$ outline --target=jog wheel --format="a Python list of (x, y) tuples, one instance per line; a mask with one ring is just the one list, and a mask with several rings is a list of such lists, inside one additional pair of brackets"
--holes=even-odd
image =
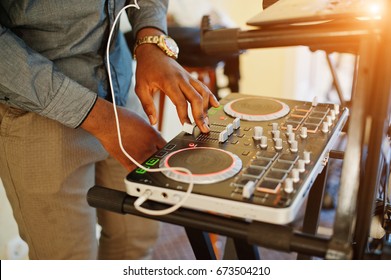
[[(242, 161), (238, 156), (228, 151), (207, 147), (195, 147), (193, 148), (187, 148), (176, 151), (168, 155), (161, 161), (160, 166), (161, 168), (182, 167), (189, 169), (192, 173), (193, 181), (196, 184), (209, 184), (219, 182), (230, 178), (239, 172), (242, 167)], [(190, 175), (181, 171), (173, 170), (167, 170), (162, 172), (167, 177), (176, 181), (190, 183)]]

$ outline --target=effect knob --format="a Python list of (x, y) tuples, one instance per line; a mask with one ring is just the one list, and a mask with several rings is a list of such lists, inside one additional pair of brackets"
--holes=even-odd
[(295, 153), (298, 152), (298, 142), (295, 140), (290, 143), (291, 144), (290, 151)]
[(299, 159), (298, 162), (298, 169), (300, 173), (306, 172), (305, 171), (305, 169), (306, 163), (304, 159)]
[(256, 140), (260, 140), (263, 135), (263, 127), (257, 126), (255, 126), (254, 129), (254, 133), (253, 138)]
[(302, 139), (306, 139), (308, 136), (308, 134), (307, 127), (302, 127), (301, 130), (300, 136)]
[(274, 131), (278, 130), (278, 123), (272, 123), (272, 131)]
[(287, 132), (286, 132), (288, 135), (292, 133), (293, 131), (293, 126), (291, 125), (287, 125)]
[(292, 179), (294, 183), (296, 183), (300, 181), (300, 173), (298, 169), (294, 168), (291, 172), (292, 172)]
[(303, 155), (305, 163), (308, 164), (310, 163), (311, 159), (310, 159), (311, 157), (311, 153), (307, 151), (304, 151)]
[(275, 141), (275, 149), (278, 151), (282, 150), (283, 146), (282, 148), (282, 139), (280, 138), (276, 138)]
[(332, 127), (333, 121), (331, 116), (327, 116), (326, 119), (326, 121), (330, 127), (331, 125)]
[(336, 111), (333, 109), (330, 110), (330, 115), (333, 121), (336, 119)]
[(261, 142), (260, 147), (263, 149), (267, 148), (268, 144), (267, 141), (268, 143), (268, 138), (266, 136), (262, 136), (261, 138)]
[(321, 131), (324, 133), (328, 133), (329, 131), (329, 127), (328, 122), (324, 122), (322, 123), (322, 127)]
[(278, 130), (276, 130), (272, 132), (273, 134), (273, 138), (275, 139), (280, 138), (280, 131)]
[(318, 100), (316, 95), (313, 99), (312, 104), (313, 107), (316, 107), (318, 104)]
[(293, 192), (294, 190), (293, 183), (293, 179), (289, 178), (287, 178), (284, 183), (284, 187), (283, 187), (285, 192), (289, 194)]
[(288, 142), (291, 143), (294, 141), (295, 141), (295, 133), (290, 133), (288, 138)]
[(338, 116), (340, 112), (340, 108), (339, 104), (334, 104), (334, 108), (336, 116), (337, 114)]

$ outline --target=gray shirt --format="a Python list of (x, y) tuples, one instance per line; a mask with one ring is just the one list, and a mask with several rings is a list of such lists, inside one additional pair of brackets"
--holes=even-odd
[[(80, 125), (92, 107), (98, 95), (106, 99), (109, 93), (105, 53), (109, 31), (117, 14), (125, 4), (125, 0), (0, 0), (0, 102), (15, 107), (34, 112), (60, 122), (68, 127), (76, 127)], [(122, 34), (118, 33), (111, 49), (110, 55), (113, 83), (117, 104), (124, 105), (129, 90), (132, 73), (130, 53)], [(134, 35), (143, 27), (154, 27), (166, 32), (166, 12), (168, 0), (139, 0), (140, 10), (132, 8), (128, 9), (128, 15)]]

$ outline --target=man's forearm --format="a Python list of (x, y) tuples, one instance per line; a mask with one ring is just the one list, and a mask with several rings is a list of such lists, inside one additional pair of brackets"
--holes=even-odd
[(99, 97), (98, 97), (94, 105), (89, 113), (80, 126), (87, 131), (96, 136), (99, 136), (101, 132), (105, 132), (107, 127), (115, 127), (115, 121), (113, 109), (113, 104)]

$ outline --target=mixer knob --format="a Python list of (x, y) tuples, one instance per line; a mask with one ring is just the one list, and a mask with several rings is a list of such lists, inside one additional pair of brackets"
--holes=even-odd
[(235, 118), (233, 122), (233, 126), (235, 130), (240, 128), (240, 118), (238, 117), (236, 118)]
[(337, 114), (338, 116), (340, 112), (340, 108), (339, 104), (334, 104), (334, 108), (336, 116)]
[(297, 152), (298, 150), (298, 142), (295, 140), (290, 143), (291, 145), (290, 149), (292, 153), (293, 152)]
[(293, 132), (293, 126), (291, 125), (287, 125), (287, 133), (288, 135)]
[(234, 130), (233, 125), (234, 124), (228, 124), (226, 127), (226, 128), (228, 135), (232, 135), (233, 133), (233, 128)]
[(255, 126), (254, 129), (254, 133), (253, 138), (256, 140), (260, 140), (263, 135), (263, 127), (257, 126)]
[(317, 96), (316, 95), (313, 99), (312, 104), (313, 107), (317, 106), (318, 104)]
[(291, 178), (287, 178), (284, 183), (284, 191), (289, 194), (293, 192), (294, 190), (293, 183), (293, 179)]
[(266, 136), (262, 136), (261, 138), (261, 142), (260, 147), (263, 149), (267, 148), (268, 144), (267, 145), (268, 138)]
[(282, 148), (282, 139), (280, 138), (276, 138), (275, 141), (275, 149), (278, 151), (282, 150), (283, 146)]
[(253, 181), (248, 181), (244, 186), (242, 192), (242, 196), (245, 198), (250, 199), (252, 196), (254, 192), (255, 188), (255, 182)]
[(336, 119), (336, 111), (333, 109), (330, 110), (330, 115), (333, 121), (334, 120)]
[(228, 133), (227, 130), (222, 130), (224, 131), (220, 132), (219, 137), (219, 142), (222, 143), (226, 141), (227, 141), (228, 137)]
[(275, 139), (280, 138), (280, 131), (278, 130), (276, 130), (272, 132), (273, 134), (273, 138)]
[(329, 126), (327, 122), (323, 122), (322, 125), (322, 129), (320, 130), (324, 133), (328, 133), (329, 131)]
[(278, 123), (272, 123), (272, 131), (274, 131), (278, 130)]
[(298, 169), (300, 173), (306, 172), (305, 171), (305, 167), (306, 163), (305, 160), (301, 159), (299, 159), (298, 162)]
[(300, 174), (299, 170), (294, 168), (291, 172), (292, 172), (292, 179), (294, 183), (296, 183), (300, 181)]
[(305, 152), (303, 154), (305, 163), (308, 164), (310, 163), (310, 155), (311, 153), (307, 151), (303, 151)]
[(288, 142), (291, 143), (294, 141), (295, 141), (295, 133), (291, 132), (293, 133), (290, 133), (288, 138)]
[(332, 126), (333, 120), (332, 122), (332, 117), (331, 116), (327, 116), (326, 119), (327, 122), (329, 126)]
[(306, 139), (308, 135), (307, 132), (307, 127), (302, 127), (301, 130), (300, 136), (302, 139)]

